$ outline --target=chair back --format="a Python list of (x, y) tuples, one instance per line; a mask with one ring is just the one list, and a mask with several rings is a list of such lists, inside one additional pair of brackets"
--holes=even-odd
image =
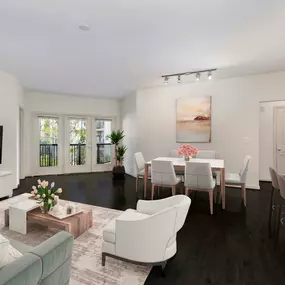
[(200, 150), (198, 155), (196, 155), (196, 158), (207, 159), (215, 159), (216, 157), (216, 152), (213, 150)]
[(185, 181), (184, 183), (185, 187), (200, 189), (213, 189), (215, 185), (215, 182), (212, 176), (212, 172), (211, 167), (209, 163), (207, 163), (191, 162), (191, 161), (186, 163), (185, 174)]
[(137, 170), (137, 174), (138, 173), (143, 170), (144, 170), (145, 166), (145, 160), (143, 154), (140, 152), (138, 152), (134, 154), (135, 162)]
[(171, 150), (169, 154), (170, 157), (177, 158), (179, 157), (178, 152), (177, 150)]
[(246, 155), (244, 159), (244, 163), (242, 168), (239, 173), (241, 182), (244, 183), (246, 183), (247, 176), (249, 168), (251, 161), (251, 157), (248, 155)]
[(168, 186), (176, 185), (177, 183), (176, 175), (172, 161), (165, 161), (153, 160), (151, 166), (151, 181), (153, 184), (164, 185), (170, 185)]
[(279, 185), (276, 170), (271, 167), (269, 167), (269, 170), (272, 182), (272, 185), (274, 188), (279, 190)]
[(278, 183), (280, 190), (280, 194), (283, 199), (285, 199), (285, 180), (284, 176), (277, 174)]

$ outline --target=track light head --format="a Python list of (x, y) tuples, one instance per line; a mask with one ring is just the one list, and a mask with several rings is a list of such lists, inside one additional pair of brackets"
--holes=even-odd
[(212, 72), (210, 70), (208, 74), (208, 79), (211, 80), (212, 78)]
[(168, 77), (164, 77), (164, 84), (167, 85), (168, 84), (168, 80), (169, 78)]
[(181, 75), (178, 75), (177, 79), (177, 83), (181, 83)]
[(200, 72), (196, 73), (196, 81), (199, 81), (200, 79), (200, 73), (198, 73)]

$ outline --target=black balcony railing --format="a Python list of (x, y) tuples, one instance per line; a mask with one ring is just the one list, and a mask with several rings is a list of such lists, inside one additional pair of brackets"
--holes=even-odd
[(110, 163), (111, 161), (111, 144), (109, 143), (101, 143), (97, 144), (97, 164), (103, 164)]
[(70, 165), (85, 165), (86, 161), (86, 144), (70, 144), (70, 151), (69, 149), (70, 155)]
[[(58, 144), (40, 144), (40, 167), (53, 167), (58, 165)], [(70, 165), (86, 165), (86, 144), (70, 144), (69, 153)], [(110, 163), (112, 158), (111, 143), (98, 143), (97, 146), (97, 164), (103, 164)]]
[(40, 167), (49, 167), (53, 166), (53, 167), (58, 165), (58, 145), (56, 144), (40, 144)]

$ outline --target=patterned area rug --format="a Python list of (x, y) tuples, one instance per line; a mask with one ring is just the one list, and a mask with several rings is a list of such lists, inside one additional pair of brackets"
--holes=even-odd
[[(74, 241), (71, 280), (70, 284), (73, 285), (125, 285), (143, 285), (151, 269), (151, 267), (139, 266), (124, 262), (108, 257), (107, 256), (105, 268), (101, 266), (101, 257), (102, 235), (103, 227), (111, 220), (119, 216), (121, 211), (76, 203), (83, 208), (92, 209), (93, 215), (93, 227), (88, 230)], [(8, 228), (4, 226), (4, 211), (7, 207), (7, 201), (13, 199), (19, 199), (19, 196), (0, 202), (0, 233), (7, 238), (11, 238), (15, 240), (30, 246), (35, 246), (57, 233), (59, 230), (52, 228), (48, 228), (35, 224), (28, 224), (28, 234), (24, 235), (11, 231)], [(61, 200), (61, 205), (68, 202)]]

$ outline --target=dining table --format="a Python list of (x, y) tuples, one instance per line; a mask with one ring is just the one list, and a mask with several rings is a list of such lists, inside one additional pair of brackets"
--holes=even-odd
[[(209, 163), (211, 167), (212, 171), (219, 172), (220, 174), (220, 193), (222, 200), (222, 208), (225, 209), (225, 171), (224, 160), (220, 159), (206, 159), (194, 158), (190, 158), (189, 162), (208, 163)], [(173, 164), (175, 170), (178, 171), (185, 171), (186, 162), (184, 158), (166, 157), (158, 157), (150, 161), (146, 162), (145, 165), (145, 174), (149, 173), (149, 167), (151, 167), (151, 164), (153, 160), (164, 161), (171, 161)], [(147, 189), (148, 175), (144, 175), (144, 197), (145, 199), (147, 193)]]

